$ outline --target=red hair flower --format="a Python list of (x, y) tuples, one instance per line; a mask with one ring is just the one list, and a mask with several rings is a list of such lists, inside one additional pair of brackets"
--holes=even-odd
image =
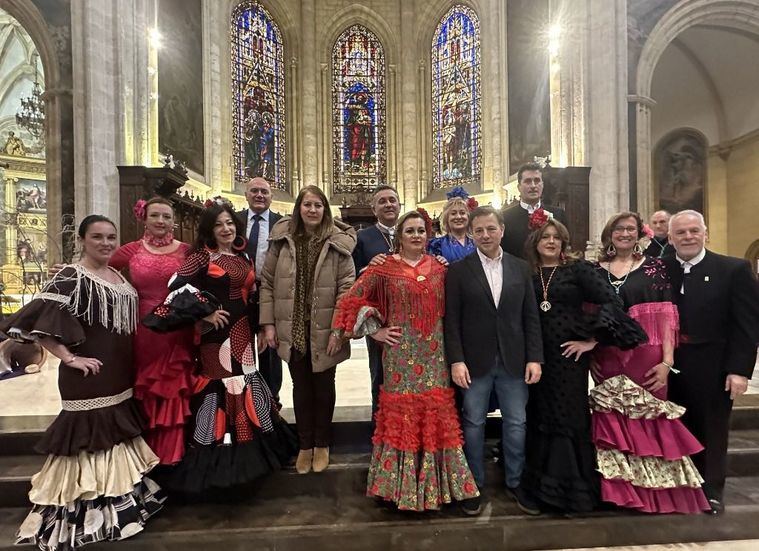
[(434, 238), (433, 231), (433, 222), (431, 218), (426, 209), (422, 208), (416, 208), (417, 212), (421, 215), (424, 221), (428, 240)]
[(541, 208), (537, 208), (529, 217), (528, 227), (530, 231), (534, 231), (541, 228), (550, 218), (548, 214)]
[(139, 199), (133, 206), (133, 213), (135, 217), (138, 221), (146, 221), (146, 206), (147, 202), (143, 199)]
[(469, 197), (467, 200), (467, 207), (470, 212), (472, 211), (479, 206), (478, 201), (473, 197)]

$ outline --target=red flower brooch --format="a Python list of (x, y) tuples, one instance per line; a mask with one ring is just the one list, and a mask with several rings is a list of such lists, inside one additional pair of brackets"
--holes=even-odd
[(537, 208), (529, 217), (528, 227), (530, 231), (534, 231), (541, 228), (549, 219), (551, 217), (541, 208)]

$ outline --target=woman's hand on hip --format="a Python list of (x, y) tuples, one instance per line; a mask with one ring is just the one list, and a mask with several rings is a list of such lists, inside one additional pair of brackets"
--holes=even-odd
[(392, 346), (398, 345), (402, 336), (402, 329), (398, 326), (391, 326), (387, 327), (383, 327), (373, 334), (371, 336), (375, 341)]
[(667, 380), (670, 369), (669, 365), (665, 363), (659, 363), (647, 371), (643, 376), (647, 378), (643, 384), (644, 388), (651, 392), (655, 392), (667, 386)]

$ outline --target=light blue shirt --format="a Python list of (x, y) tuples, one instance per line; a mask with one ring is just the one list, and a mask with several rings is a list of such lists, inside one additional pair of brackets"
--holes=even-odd
[[(259, 233), (255, 258), (253, 259), (257, 278), (261, 272), (265, 259), (266, 253), (268, 249), (269, 227), (270, 208), (265, 211), (260, 214), (261, 218), (259, 222)], [(250, 232), (254, 222), (253, 218), (255, 214), (250, 208), (246, 210), (248, 214), (246, 229), (246, 238), (250, 236)]]

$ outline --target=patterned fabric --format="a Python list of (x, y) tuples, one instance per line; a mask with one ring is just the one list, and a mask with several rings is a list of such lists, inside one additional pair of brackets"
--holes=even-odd
[(599, 412), (616, 411), (632, 419), (655, 419), (661, 416), (671, 419), (681, 418), (686, 409), (672, 402), (659, 399), (624, 375), (619, 375), (606, 380), (601, 384), (594, 387), (590, 392), (590, 404), (592, 409)]
[(598, 469), (606, 479), (621, 479), (629, 482), (633, 485), (644, 488), (673, 488), (685, 486), (698, 489), (704, 481), (700, 475), (689, 457), (684, 457), (678, 460), (669, 461), (658, 457), (644, 457), (628, 456), (617, 450), (603, 450), (599, 449), (597, 453)]
[(102, 496), (92, 500), (85, 500), (62, 506), (35, 506), (22, 524), (16, 536), (16, 544), (33, 544), (43, 551), (65, 551), (74, 549), (90, 543), (121, 540), (141, 532), (147, 520), (161, 509), (166, 498), (161, 489), (151, 479), (144, 477), (130, 493), (116, 497), (108, 497)]
[(440, 508), (442, 504), (478, 496), (478, 491), (462, 449), (463, 440), (442, 344), (443, 335), (444, 291), (445, 268), (431, 256), (426, 256), (415, 268), (394, 257), (388, 257), (384, 265), (367, 268), (352, 288), (339, 303), (335, 318), (336, 326), (352, 335), (360, 316), (365, 326), (372, 312), (387, 326), (400, 326), (402, 335), (399, 346), (383, 346), (384, 383), (380, 393), (366, 495), (379, 497), (393, 502), (401, 509), (416, 511)]
[(312, 299), (314, 274), (316, 265), (323, 243), (317, 236), (308, 237), (304, 236), (294, 237), (296, 257), (296, 274), (292, 334), (293, 347), (302, 354), (306, 353), (307, 345), (306, 340), (306, 322), (310, 320), (310, 314)]

